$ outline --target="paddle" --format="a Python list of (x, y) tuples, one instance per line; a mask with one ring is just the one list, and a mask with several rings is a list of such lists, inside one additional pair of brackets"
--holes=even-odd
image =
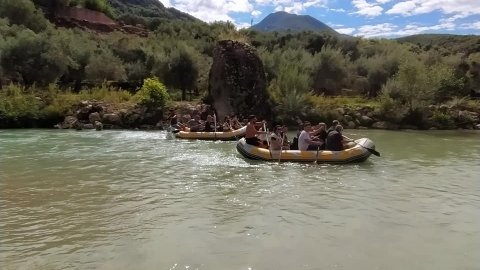
[(214, 135), (216, 141), (216, 133), (217, 129), (216, 122), (216, 115), (215, 112), (213, 117), (214, 119)]
[(280, 147), (281, 145), (280, 150), (278, 162), (280, 163), (281, 161), (282, 150), (285, 136), (284, 135), (283, 133), (282, 137)]
[(269, 150), (270, 157), (272, 160), (272, 155), (270, 147), (270, 144), (268, 136), (268, 130), (266, 128), (266, 124), (264, 121), (263, 126), (264, 133), (265, 131), (266, 133), (267, 146)]
[(320, 146), (317, 147), (316, 158), (315, 163), (318, 164), (318, 158)]

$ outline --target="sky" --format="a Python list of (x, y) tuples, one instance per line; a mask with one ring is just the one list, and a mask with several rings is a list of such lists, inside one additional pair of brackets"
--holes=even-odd
[(309, 15), (328, 25), (340, 33), (368, 38), (391, 38), (416, 34), (425, 33), (470, 34), (480, 35), (480, 0), (306, 0), (300, 1), (294, 0), (165, 0), (159, 0), (167, 7), (172, 7), (192, 15), (206, 22), (223, 21), (229, 21), (233, 23), (239, 28), (249, 27), (252, 21), (254, 25), (271, 13), (281, 11), (302, 15)]

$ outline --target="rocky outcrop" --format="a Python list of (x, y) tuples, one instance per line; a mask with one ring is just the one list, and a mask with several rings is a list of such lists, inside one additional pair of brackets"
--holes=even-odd
[(118, 23), (101, 12), (79, 7), (65, 7), (56, 10), (54, 13), (49, 16), (51, 21), (59, 26), (71, 28), (78, 28), (86, 30), (93, 30), (102, 33), (107, 33), (115, 31), (119, 31), (130, 34), (135, 34), (144, 37), (148, 37), (148, 31), (141, 25), (137, 25), (135, 26)]
[(163, 125), (157, 123), (162, 123), (163, 115), (163, 111), (160, 109), (153, 109), (137, 105), (125, 105), (121, 108), (103, 102), (99, 102), (92, 100), (94, 101), (83, 101), (73, 107), (70, 115), (65, 116), (64, 121), (54, 126), (57, 128), (64, 129), (75, 129), (79, 130), (84, 129), (94, 129), (98, 130), (109, 129), (162, 129)]
[(207, 103), (213, 105), (220, 117), (233, 113), (239, 115), (256, 114), (261, 117), (265, 117), (270, 116), (271, 109), (268, 104), (268, 95), (266, 89), (266, 79), (262, 61), (256, 53), (255, 49), (251, 46), (237, 41), (228, 40), (224, 40), (217, 43), (213, 53), (213, 61), (209, 76), (209, 96)]
[(403, 129), (441, 129), (479, 129), (480, 119), (480, 111), (472, 111), (472, 108), (467, 109), (461, 107), (455, 108), (444, 105), (431, 105), (426, 113), (425, 113), (422, 126), (419, 126), (406, 123), (395, 123), (387, 121), (387, 117), (385, 115), (381, 115), (375, 108), (369, 106), (365, 106), (357, 108), (353, 108), (345, 107), (332, 110), (332, 116), (341, 122), (342, 125), (350, 129), (357, 128), (367, 128), (392, 130)]

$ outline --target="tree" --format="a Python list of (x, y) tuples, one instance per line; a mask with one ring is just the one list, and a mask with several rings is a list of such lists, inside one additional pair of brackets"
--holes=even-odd
[(101, 82), (105, 80), (118, 81), (122, 81), (126, 79), (126, 71), (122, 61), (117, 57), (113, 55), (110, 51), (102, 51), (102, 52), (91, 58), (89, 64), (85, 67), (86, 79), (96, 82)]
[(10, 41), (6, 46), (1, 55), (0, 62), (6, 73), (15, 78), (19, 76), (24, 83), (28, 85), (35, 83), (44, 85), (53, 82), (62, 76), (66, 71), (69, 65), (69, 59), (63, 56), (60, 49), (55, 47), (55, 45), (50, 43), (49, 39), (44, 35), (39, 35), (28, 30), (18, 33), (17, 38)]
[(48, 22), (43, 15), (41, 11), (36, 9), (33, 3), (29, 0), (2, 0), (0, 3), (0, 16), (8, 19), (12, 24), (23, 25), (35, 32), (39, 32), (47, 28)]
[(186, 100), (186, 94), (187, 90), (191, 90), (195, 88), (198, 76), (198, 67), (197, 67), (193, 50), (185, 45), (183, 46), (179, 46), (177, 50), (172, 51), (169, 57), (168, 65), (166, 69), (166, 74), (164, 74), (164, 80), (166, 84), (178, 89), (182, 90), (182, 100)]
[(331, 47), (324, 47), (319, 53), (314, 56), (315, 65), (312, 73), (313, 85), (316, 93), (323, 93), (331, 95), (338, 93), (344, 81), (347, 76), (347, 61), (342, 53), (339, 49), (335, 49)]

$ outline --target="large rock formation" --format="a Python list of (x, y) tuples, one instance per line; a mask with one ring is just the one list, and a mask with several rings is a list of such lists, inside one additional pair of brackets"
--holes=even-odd
[(220, 119), (227, 114), (234, 113), (238, 115), (244, 115), (255, 114), (261, 117), (270, 117), (270, 109), (266, 87), (266, 79), (262, 61), (257, 55), (254, 48), (246, 44), (230, 40), (225, 40), (218, 42), (213, 53), (213, 61), (209, 76), (209, 100), (206, 101), (212, 104), (216, 110)]

